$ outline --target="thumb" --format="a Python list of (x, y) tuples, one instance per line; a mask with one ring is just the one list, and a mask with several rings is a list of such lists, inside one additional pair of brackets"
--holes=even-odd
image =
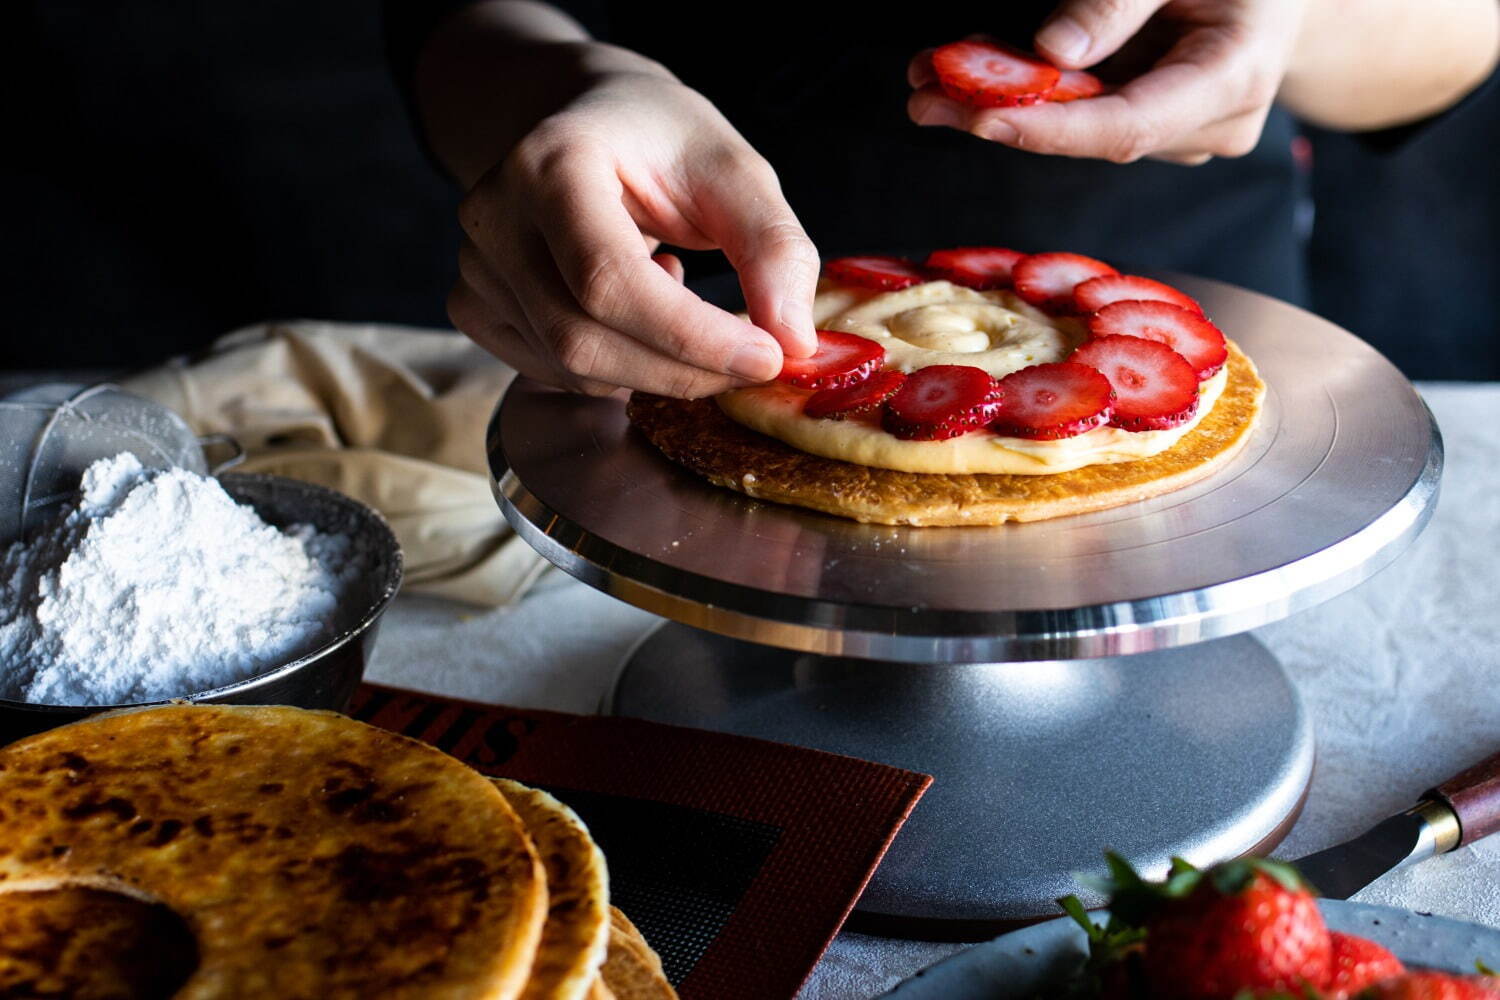
[(1034, 41), (1036, 50), (1060, 67), (1077, 69), (1092, 66), (1113, 54), (1140, 29), (1162, 4), (1164, 0), (1064, 0), (1038, 31)]
[(698, 207), (702, 232), (719, 245), (738, 274), (752, 324), (772, 334), (789, 356), (808, 357), (816, 350), (812, 308), (820, 267), (818, 253), (782, 194), (776, 174), (764, 160), (752, 153), (716, 176), (712, 184), (698, 194)]

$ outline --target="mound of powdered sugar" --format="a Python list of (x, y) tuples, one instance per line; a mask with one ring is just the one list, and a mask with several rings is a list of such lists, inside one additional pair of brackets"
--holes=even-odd
[(84, 474), (80, 494), (58, 519), (8, 549), (0, 561), (0, 698), (50, 704), (118, 704), (183, 696), (240, 680), (310, 652), (332, 635), (338, 601), (356, 575), (350, 538), (297, 526), (283, 533), (231, 498), (217, 481), (182, 469), (148, 470), (127, 453), (94, 463)]

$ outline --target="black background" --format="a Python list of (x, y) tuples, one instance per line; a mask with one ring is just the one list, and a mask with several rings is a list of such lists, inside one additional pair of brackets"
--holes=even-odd
[[(443, 300), (454, 273), (456, 190), (428, 164), (414, 139), (385, 63), (378, 5), (344, 0), (304, 4), (107, 5), (32, 0), (11, 6), (1, 44), (7, 151), (0, 159), (0, 304), (6, 331), (0, 368), (132, 367), (199, 346), (235, 326), (265, 319), (303, 317), (445, 326)], [(1367, 141), (1313, 131), (1315, 226), (1292, 260), (1216, 266), (1180, 257), (1142, 262), (1220, 276), (1255, 288), (1263, 266), (1295, 270), (1308, 285), (1298, 292), (1272, 286), (1370, 340), (1415, 378), (1500, 379), (1500, 280), (1500, 194), (1493, 157), (1500, 140), (1500, 89), (1492, 80), (1479, 94), (1405, 143), (1383, 152)], [(787, 187), (826, 253), (866, 249), (878, 233), (852, 230), (860, 245), (841, 245), (817, 211), (818, 189)], [(960, 135), (911, 128), (911, 140), (963, 160), (1014, 155)], [(890, 80), (849, 100), (849, 107), (885, 106), (902, 90), (898, 67)], [(945, 241), (1007, 242), (1007, 233), (988, 239), (966, 219)], [(1138, 176), (1180, 177), (1183, 169), (1143, 163)], [(857, 204), (865, 194), (844, 170), (842, 196)], [(1233, 165), (1214, 164), (1193, 177), (1205, 182)], [(1063, 248), (1104, 253), (1081, 237)], [(1060, 178), (1076, 168), (1070, 161), (1054, 161)], [(1267, 143), (1287, 139), (1273, 120)]]

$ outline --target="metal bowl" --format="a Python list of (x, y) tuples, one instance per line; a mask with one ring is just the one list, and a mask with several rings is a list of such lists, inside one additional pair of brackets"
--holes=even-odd
[[(298, 523), (312, 524), (317, 530), (362, 538), (372, 561), (371, 570), (339, 611), (335, 635), (320, 647), (296, 659), (240, 681), (202, 692), (185, 692), (176, 700), (220, 704), (281, 704), (313, 709), (346, 710), (363, 676), (377, 632), (378, 621), (399, 589), (402, 573), (402, 554), (392, 531), (378, 511), (331, 489), (273, 475), (228, 473), (218, 477), (226, 491), (239, 502), (250, 504), (267, 523), (281, 528)], [(35, 704), (0, 699), (0, 744), (105, 711), (165, 702), (86, 706)]]

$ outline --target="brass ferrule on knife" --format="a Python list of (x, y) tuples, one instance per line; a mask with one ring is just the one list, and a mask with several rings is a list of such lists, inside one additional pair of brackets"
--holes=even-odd
[(1413, 851), (1413, 861), (1418, 855), (1422, 857), (1445, 853), (1457, 847), (1461, 839), (1461, 825), (1456, 812), (1444, 802), (1427, 798), (1406, 812), (1422, 821), (1421, 844), (1424, 848), (1430, 846), (1430, 851)]

